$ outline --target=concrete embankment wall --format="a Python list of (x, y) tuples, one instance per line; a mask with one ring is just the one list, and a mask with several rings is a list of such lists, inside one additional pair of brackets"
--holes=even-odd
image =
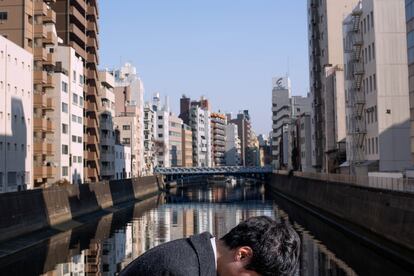
[(271, 190), (275, 190), (289, 197), (312, 205), (317, 208), (356, 225), (366, 229), (378, 235), (410, 249), (414, 250), (414, 194), (389, 191), (344, 184), (284, 175), (274, 174), (271, 183)]
[(0, 242), (28, 233), (69, 221), (74, 218), (111, 207), (121, 203), (141, 199), (147, 196), (158, 192), (162, 181), (161, 177), (151, 176), (146, 177), (80, 185), (76, 185), (64, 187), (57, 187), (19, 192), (14, 193), (0, 194)]

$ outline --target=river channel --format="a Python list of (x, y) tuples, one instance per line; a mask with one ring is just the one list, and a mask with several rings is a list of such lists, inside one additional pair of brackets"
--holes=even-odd
[(220, 237), (241, 221), (249, 217), (263, 215), (270, 216), (278, 220), (289, 220), (301, 236), (302, 244), (302, 253), (297, 275), (412, 275), (401, 265), (388, 259), (384, 255), (369, 248), (294, 204), (281, 197), (267, 196), (264, 183), (252, 185), (240, 184), (234, 185), (224, 184), (204, 185), (174, 189), (167, 193), (112, 210), (112, 212), (100, 217), (83, 218), (83, 225), (72, 230), (60, 232), (41, 244), (0, 260), (0, 275), (77, 275), (115, 275), (137, 257), (153, 247), (166, 242), (206, 231)]

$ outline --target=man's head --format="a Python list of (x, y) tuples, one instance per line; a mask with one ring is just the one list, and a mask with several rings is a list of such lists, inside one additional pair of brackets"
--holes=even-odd
[(300, 239), (298, 235), (288, 223), (279, 223), (268, 217), (263, 216), (261, 217), (253, 217), (241, 223), (220, 239), (218, 246), (219, 252), (217, 263), (217, 268), (219, 276), (229, 276), (233, 275), (246, 276), (254, 276), (258, 275), (265, 276), (271, 275), (280, 276), (284, 276), (293, 275), (296, 269), (300, 252)]

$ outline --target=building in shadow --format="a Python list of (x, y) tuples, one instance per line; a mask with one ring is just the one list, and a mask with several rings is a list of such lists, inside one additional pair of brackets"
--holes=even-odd
[(33, 124), (33, 55), (7, 39), (0, 35), (0, 192), (13, 192), (33, 188), (33, 162), (32, 162), (33, 150), (39, 150), (33, 147), (33, 137), (32, 139)]

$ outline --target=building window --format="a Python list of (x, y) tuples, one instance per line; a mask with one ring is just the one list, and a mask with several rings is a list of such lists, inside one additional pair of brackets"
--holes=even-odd
[(163, 125), (158, 125), (158, 128), (161, 129), (163, 128)]
[(84, 76), (83, 75), (79, 75), (79, 84), (82, 85), (84, 84)]
[(82, 157), (80, 156), (78, 156), (78, 163), (82, 163)]
[(408, 63), (410, 64), (414, 62), (414, 31), (412, 31), (407, 34), (407, 39), (408, 57)]
[(68, 125), (66, 124), (62, 124), (62, 132), (63, 134), (67, 134), (68, 132)]
[(79, 116), (77, 119), (78, 119), (78, 123), (81, 124), (82, 124), (82, 117)]
[(77, 138), (78, 143), (82, 143), (82, 137), (80, 136), (78, 137)]
[(76, 72), (74, 69), (73, 74), (73, 83), (76, 83)]
[(68, 104), (63, 102), (62, 103), (62, 112), (67, 113), (68, 113)]
[(77, 141), (77, 137), (74, 135), (72, 135), (72, 142), (76, 143)]
[(8, 172), (7, 177), (7, 181), (5, 182), (9, 184), (7, 185), (10, 187), (16, 186), (17, 184), (17, 173), (15, 172)]
[(69, 167), (65, 166), (63, 167), (62, 168), (62, 176), (65, 176), (63, 177), (68, 176), (68, 168)]
[(68, 153), (68, 145), (62, 145), (62, 154), (67, 155)]
[(68, 84), (66, 82), (62, 81), (62, 91), (66, 93), (68, 92)]
[(77, 116), (73, 114), (72, 115), (72, 122), (75, 122), (76, 124), (77, 120)]
[(129, 145), (130, 143), (130, 138), (123, 138), (123, 144), (125, 145)]
[(79, 102), (81, 107), (83, 107), (84, 102), (83, 97), (79, 97), (80, 101)]
[(131, 126), (129, 125), (123, 125), (123, 130), (130, 130), (131, 128)]
[(73, 94), (73, 102), (74, 104), (78, 104), (78, 95), (77, 94)]
[(0, 12), (0, 21), (3, 21), (8, 19), (8, 13), (6, 12)]

